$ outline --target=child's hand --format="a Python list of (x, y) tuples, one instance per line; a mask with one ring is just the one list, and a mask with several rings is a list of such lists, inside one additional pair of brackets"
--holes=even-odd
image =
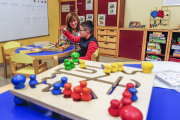
[(63, 32), (61, 33), (65, 33), (66, 31), (67, 30), (63, 27), (62, 27), (59, 29)]

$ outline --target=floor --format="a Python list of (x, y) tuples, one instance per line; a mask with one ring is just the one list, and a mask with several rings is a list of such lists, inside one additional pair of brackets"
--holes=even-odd
[[(11, 83), (10, 67), (8, 64), (7, 67), (7, 74), (8, 78), (6, 80), (4, 77), (4, 71), (3, 67), (0, 67), (0, 87), (4, 86)], [(121, 59), (108, 57), (101, 56), (100, 58), (100, 62), (104, 62), (107, 63), (110, 62), (108, 63), (115, 62), (135, 62), (137, 61), (133, 61)], [(53, 60), (44, 60), (41, 62), (47, 62), (48, 68), (52, 68), (54, 65), (54, 64)]]

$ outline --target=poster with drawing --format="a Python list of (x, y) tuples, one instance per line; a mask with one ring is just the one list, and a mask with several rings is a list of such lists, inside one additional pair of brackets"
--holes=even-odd
[(86, 10), (93, 10), (93, 0), (86, 0)]
[(98, 26), (105, 26), (105, 20), (106, 14), (98, 14)]
[(70, 12), (70, 5), (68, 4), (66, 5), (61, 5), (62, 11), (63, 12)]
[(80, 21), (80, 23), (84, 21), (85, 21), (85, 16), (78, 16)]
[(116, 15), (116, 12), (117, 2), (108, 2), (108, 15)]
[(93, 14), (86, 14), (86, 20), (89, 20), (93, 22)]

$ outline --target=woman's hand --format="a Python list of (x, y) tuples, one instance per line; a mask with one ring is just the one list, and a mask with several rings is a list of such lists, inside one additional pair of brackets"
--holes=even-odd
[(63, 27), (62, 27), (59, 29), (63, 32), (61, 33), (65, 33), (66, 31), (67, 30)]

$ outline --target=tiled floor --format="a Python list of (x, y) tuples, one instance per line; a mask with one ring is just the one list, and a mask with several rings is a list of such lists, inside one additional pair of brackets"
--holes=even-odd
[[(0, 67), (0, 87), (1, 87), (10, 83), (11, 83), (10, 67), (8, 64), (7, 69), (7, 74), (8, 78), (6, 80), (4, 77), (4, 71), (3, 67)], [(101, 56), (100, 58), (100, 62), (106, 62), (104, 63), (113, 62), (136, 62), (134, 61), (127, 60), (115, 58)], [(44, 60), (41, 62), (45, 62), (46, 61), (48, 66), (46, 67), (51, 68), (55, 65), (54, 64), (53, 60)]]

